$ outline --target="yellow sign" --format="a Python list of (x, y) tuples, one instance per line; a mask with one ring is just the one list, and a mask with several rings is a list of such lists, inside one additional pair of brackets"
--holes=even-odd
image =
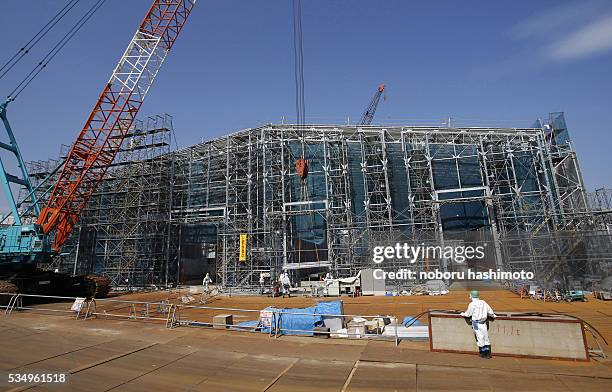
[(247, 259), (247, 234), (240, 234), (239, 258), (239, 261), (246, 261)]

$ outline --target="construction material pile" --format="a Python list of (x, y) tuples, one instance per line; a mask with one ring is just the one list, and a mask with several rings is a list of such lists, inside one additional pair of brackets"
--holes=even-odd
[(372, 316), (364, 317), (354, 316), (347, 320), (351, 316), (344, 316), (342, 301), (321, 301), (314, 306), (303, 308), (285, 308), (267, 307), (261, 311), (259, 319), (236, 324), (231, 328), (236, 329), (258, 331), (264, 333), (287, 335), (296, 335), (311, 336), (323, 338), (342, 338), (357, 339), (383, 337), (403, 339), (428, 339), (428, 326), (421, 326), (417, 319), (410, 317), (405, 317), (403, 325), (399, 325), (397, 318), (393, 316)]
[(17, 286), (9, 282), (0, 280), (0, 293), (16, 293), (17, 291)]

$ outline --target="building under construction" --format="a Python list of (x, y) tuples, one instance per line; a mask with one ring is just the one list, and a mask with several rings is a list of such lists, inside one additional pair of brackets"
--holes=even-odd
[[(372, 247), (378, 244), (407, 243), (486, 243), (486, 261), (471, 268), (533, 271), (540, 282), (586, 286), (611, 275), (612, 269), (609, 204), (592, 206), (597, 197), (586, 193), (577, 158), (562, 113), (557, 113), (529, 128), (503, 128), (438, 126), (316, 125), (268, 125), (241, 131), (180, 150), (171, 151), (172, 119), (168, 116), (156, 116), (133, 127), (111, 169), (92, 197), (76, 231), (53, 267), (76, 273), (96, 273), (109, 276), (115, 286), (167, 285), (198, 280), (207, 272), (225, 287), (246, 288), (257, 286), (261, 272), (274, 275), (288, 269), (294, 281), (330, 271), (337, 277), (353, 276), (362, 268), (372, 266)], [(411, 268), (425, 270), (458, 268), (452, 261), (435, 258), (420, 261)], [(52, 171), (54, 161), (29, 163), (32, 178), (42, 179)], [(391, 260), (379, 268), (394, 269), (407, 267), (402, 260)]]

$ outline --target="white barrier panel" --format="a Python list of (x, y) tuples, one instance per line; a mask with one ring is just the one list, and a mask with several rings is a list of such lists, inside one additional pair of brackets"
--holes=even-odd
[[(500, 316), (489, 322), (489, 335), (493, 355), (540, 358), (565, 359), (580, 361), (589, 361), (588, 348), (584, 332), (583, 323), (579, 320), (565, 316), (533, 316), (529, 315), (521, 316)], [(429, 338), (431, 351), (467, 353), (477, 353), (478, 351), (471, 325), (464, 318), (457, 314), (430, 312), (429, 317)]]

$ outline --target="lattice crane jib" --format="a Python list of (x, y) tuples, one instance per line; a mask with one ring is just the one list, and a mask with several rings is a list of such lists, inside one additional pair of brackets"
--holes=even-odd
[(58, 251), (69, 236), (87, 202), (115, 157), (163, 63), (184, 25), (197, 0), (154, 0), (146, 15), (114, 70), (77, 139), (72, 146), (63, 169), (46, 205), (42, 210), (37, 222), (45, 234), (54, 232), (53, 250)]
[(359, 125), (370, 125), (372, 122), (379, 103), (382, 95), (386, 88), (385, 84), (380, 84), (377, 89), (368, 107), (362, 116)]

